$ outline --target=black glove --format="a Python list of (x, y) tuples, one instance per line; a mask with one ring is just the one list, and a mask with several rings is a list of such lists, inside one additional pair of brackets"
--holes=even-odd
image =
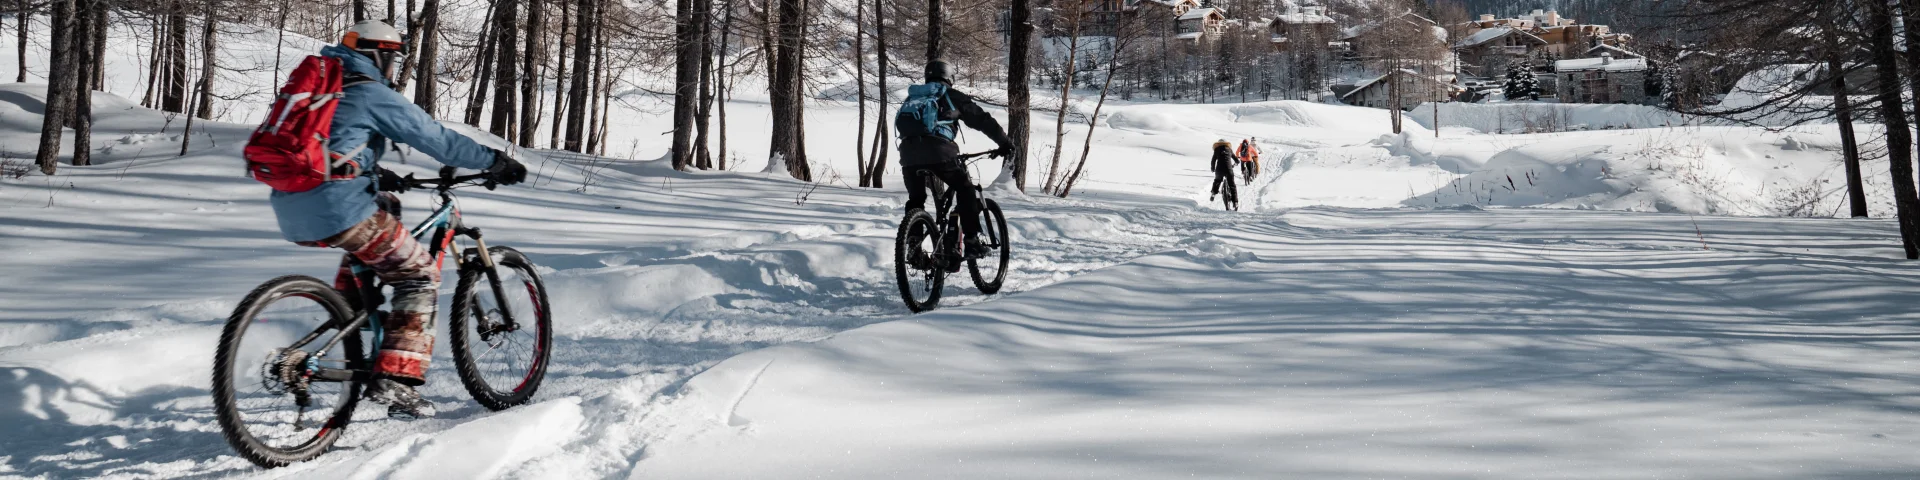
[(1010, 158), (1013, 154), (1013, 148), (1008, 146), (1003, 146), (988, 153), (988, 156), (998, 159)]
[(527, 175), (527, 169), (519, 162), (504, 152), (496, 150), (494, 163), (485, 170), (491, 181), (503, 185), (511, 185), (523, 182)]
[(377, 177), (378, 190), (384, 192), (404, 193), (410, 190), (411, 186), (406, 182), (405, 178), (396, 173), (384, 168), (380, 168)]

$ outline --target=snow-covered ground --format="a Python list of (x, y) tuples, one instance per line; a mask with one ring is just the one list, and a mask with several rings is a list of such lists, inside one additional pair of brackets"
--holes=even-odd
[[(0, 477), (592, 478), (939, 477), (1912, 477), (1920, 434), (1915, 281), (1888, 220), (1789, 219), (1843, 213), (1835, 128), (1648, 127), (1639, 109), (1564, 106), (1588, 131), (1494, 134), (1508, 107), (1444, 108), (1438, 139), (1416, 111), (1396, 136), (1384, 110), (1298, 102), (1199, 105), (1114, 102), (1106, 108), (1082, 185), (1071, 199), (1002, 196), (1017, 243), (1009, 288), (989, 298), (959, 281), (940, 311), (909, 317), (890, 278), (891, 240), (904, 196), (891, 176), (889, 189), (853, 189), (845, 179), (810, 185), (763, 172), (767, 105), (748, 92), (730, 106), (735, 171), (678, 173), (659, 164), (668, 129), (657, 101), (637, 94), (617, 103), (610, 159), (530, 151), (536, 179), (527, 186), (462, 192), (463, 213), (495, 243), (518, 247), (544, 268), (557, 319), (553, 367), (534, 404), (493, 414), (466, 398), (441, 351), (425, 393), (441, 407), (438, 419), (400, 423), (367, 408), (334, 451), (306, 464), (263, 472), (231, 454), (213, 422), (206, 384), (219, 325), (244, 291), (278, 274), (330, 275), (338, 254), (280, 241), (261, 186), (241, 176), (238, 150), (251, 126), (239, 106), (227, 122), (197, 124), (190, 153), (178, 157), (181, 122), (116, 95), (136, 97), (137, 43), (114, 44), (129, 51), (99, 96), (94, 166), (0, 181), (0, 185)], [(1266, 172), (1241, 190), (1250, 212), (1228, 213), (1207, 202), (1207, 148), (1215, 139), (1260, 138)], [(853, 170), (852, 105), (823, 100), (809, 109), (809, 150), (823, 179)], [(0, 85), (0, 157), (28, 158), (39, 128), (40, 86)], [(1867, 164), (1875, 216), (1889, 215), (1884, 163)], [(268, 35), (254, 32), (234, 54), (258, 65)], [(1054, 119), (1036, 111), (1034, 138), (1051, 144)], [(1068, 123), (1067, 152), (1077, 152), (1087, 126)], [(965, 151), (989, 148), (980, 134), (967, 136)], [(411, 194), (409, 212), (424, 211), (428, 195)], [(998, 167), (983, 161), (975, 177), (996, 178)], [(414, 156), (402, 172), (434, 166)]]

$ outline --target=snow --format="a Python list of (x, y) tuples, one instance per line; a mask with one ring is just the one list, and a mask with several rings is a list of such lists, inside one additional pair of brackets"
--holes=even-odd
[(1569, 72), (1598, 70), (1615, 72), (1632, 71), (1643, 71), (1647, 69), (1647, 64), (1645, 58), (1623, 58), (1598, 57), (1590, 58), (1555, 61), (1555, 69), (1559, 72)]
[(1920, 355), (1896, 345), (1915, 333), (1904, 292), (1919, 274), (1893, 263), (1851, 256), (1894, 254), (1892, 250), (1846, 251), (1855, 235), (1884, 231), (1861, 222), (1702, 218), (1663, 216), (1586, 212), (1490, 211), (1366, 212), (1304, 209), (1206, 234), (1186, 246), (973, 308), (941, 311), (844, 333), (822, 342), (775, 347), (732, 358), (686, 384), (642, 423), (665, 439), (646, 448), (629, 478), (720, 477), (1168, 478), (1523, 477), (1567, 478), (1895, 476), (1913, 470), (1915, 382), (1910, 366)]
[(1328, 24), (1335, 23), (1335, 20), (1325, 15), (1316, 12), (1308, 11), (1304, 12), (1298, 11), (1278, 15), (1276, 20), (1284, 23), (1297, 25), (1310, 24)]
[(1510, 33), (1518, 33), (1541, 43), (1545, 41), (1529, 33), (1517, 30), (1511, 27), (1501, 26), (1476, 31), (1461, 40), (1454, 46), (1457, 48), (1463, 48), (1476, 46), (1487, 42), (1501, 38)]
[(1196, 20), (1203, 19), (1215, 14), (1217, 12), (1224, 13), (1223, 9), (1211, 7), (1204, 7), (1202, 8), (1195, 8), (1191, 9), (1186, 13), (1177, 18), (1180, 20)]
[[(668, 128), (657, 99), (634, 93), (617, 102), (611, 158), (529, 149), (535, 181), (494, 191), (463, 191), (462, 212), (493, 244), (519, 247), (541, 266), (556, 310), (553, 367), (534, 404), (489, 413), (467, 398), (441, 348), (423, 393), (441, 409), (439, 418), (402, 423), (366, 407), (333, 451), (308, 463), (261, 472), (221, 442), (206, 386), (216, 334), (235, 302), (252, 286), (280, 274), (331, 275), (338, 253), (280, 241), (261, 186), (239, 175), (238, 149), (251, 128), (241, 101), (219, 122), (196, 123), (192, 149), (179, 157), (180, 118), (137, 107), (139, 57), (126, 46), (97, 102), (96, 165), (0, 181), (0, 387), (0, 476), (71, 478), (293, 477), (308, 478), (1177, 477), (1898, 477), (1915, 470), (1920, 427), (1911, 287), (1920, 277), (1900, 256), (1885, 173), (1867, 177), (1874, 220), (1782, 218), (1839, 216), (1844, 204), (1835, 125), (1759, 128), (1676, 122), (1641, 106), (1520, 104), (1443, 105), (1436, 139), (1431, 105), (1405, 115), (1406, 133), (1391, 134), (1386, 110), (1295, 101), (1205, 105), (1110, 101), (1098, 123), (1084, 181), (1071, 199), (1018, 195), (993, 161), (974, 166), (1006, 211), (1016, 247), (1008, 288), (989, 297), (958, 280), (940, 310), (912, 317), (898, 302), (890, 246), (905, 195), (891, 171), (885, 189), (851, 188), (853, 104), (827, 99), (809, 106), (809, 148), (821, 185), (761, 172), (767, 104), (744, 85), (730, 111), (735, 171), (674, 172), (660, 161)], [(1229, 214), (1207, 200), (1207, 144), (1254, 136), (1264, 149), (1262, 175), (1241, 187), (1247, 212)], [(42, 85), (0, 85), (0, 142), (17, 159), (39, 133)], [(1051, 143), (1053, 98), (1036, 98), (1034, 138)], [(223, 93), (267, 83), (258, 71), (224, 80)], [(232, 49), (242, 64), (271, 65), (271, 49)], [(1064, 132), (1073, 153), (1088, 126), (1071, 119)], [(426, 209), (426, 194), (408, 195), (409, 219)], [(432, 171), (415, 153), (402, 173)], [(986, 150), (986, 139), (967, 135), (962, 150)]]

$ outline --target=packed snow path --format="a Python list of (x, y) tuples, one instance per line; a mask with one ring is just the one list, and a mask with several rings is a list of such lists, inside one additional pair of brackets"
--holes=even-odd
[[(9, 219), (0, 223), (0, 246), (12, 259), (0, 267), (5, 308), (0, 316), (0, 421), (10, 425), (0, 437), (0, 475), (161, 477), (254, 471), (220, 440), (205, 385), (220, 327), (233, 305), (251, 286), (278, 275), (300, 273), (330, 278), (338, 252), (287, 245), (278, 235), (259, 186), (232, 173), (231, 157), (161, 154), (124, 164), (69, 169), (57, 178), (73, 186), (15, 183), (0, 191)], [(606, 166), (604, 161), (551, 155), (536, 186), (464, 191), (460, 198), (468, 223), (485, 229), (492, 244), (521, 248), (542, 266), (556, 312), (555, 355), (538, 399), (599, 405), (611, 415), (627, 400), (637, 404), (730, 356), (770, 345), (818, 340), (847, 329), (906, 317), (892, 274), (891, 244), (901, 210), (901, 193), (808, 185), (766, 174), (678, 174), (653, 163)], [(1174, 246), (1181, 239), (1236, 222), (1239, 215), (1202, 210), (1182, 201), (1095, 191), (1072, 200), (1000, 197), (1017, 238), (1007, 293), (983, 298), (962, 274), (949, 283), (945, 309), (1007, 296)], [(440, 418), (411, 422), (385, 420), (375, 409), (364, 409), (335, 451), (311, 463), (267, 473), (302, 476), (326, 468), (382, 469), (430, 439), (465, 438), (491, 414), (471, 401), (454, 376), (446, 347), (439, 349), (425, 394), (441, 406)], [(580, 439), (563, 432), (515, 447), (427, 449), (502, 461), (523, 460)], [(426, 212), (428, 194), (407, 194), (409, 212)], [(510, 415), (553, 414), (551, 405), (514, 410)]]
[(857, 329), (819, 343), (775, 347), (735, 357), (697, 377), (633, 429), (649, 437), (630, 478), (1096, 478), (1227, 477), (1258, 478), (1909, 478), (1920, 469), (1920, 351), (1914, 289), (1920, 274), (1894, 257), (1885, 222), (1699, 218), (1637, 214), (1523, 211), (1299, 212), (1190, 240), (1182, 250), (1158, 254), (991, 303)]

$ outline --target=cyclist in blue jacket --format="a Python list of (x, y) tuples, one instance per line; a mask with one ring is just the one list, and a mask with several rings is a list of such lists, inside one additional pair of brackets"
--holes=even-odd
[[(434, 409), (412, 388), (423, 384), (433, 345), (432, 333), (440, 274), (426, 247), (414, 239), (400, 222), (398, 197), (378, 190), (404, 190), (397, 178), (377, 166), (393, 142), (403, 143), (449, 166), (488, 171), (499, 184), (515, 184), (525, 179), (526, 168), (505, 153), (479, 144), (446, 128), (391, 87), (387, 78), (396, 56), (405, 49), (404, 38), (392, 27), (376, 20), (353, 24), (339, 44), (324, 48), (319, 54), (340, 59), (346, 72), (344, 93), (333, 119), (328, 149), (337, 154), (354, 156), (362, 172), (352, 180), (332, 181), (306, 192), (273, 192), (270, 199), (284, 239), (306, 246), (338, 247), (368, 266), (393, 289), (390, 314), (384, 317), (385, 335), (379, 347), (374, 370), (382, 377), (373, 381), (366, 395), (370, 400), (387, 406), (390, 417), (415, 418), (433, 415)], [(335, 288), (346, 289), (352, 280), (344, 258)]]

